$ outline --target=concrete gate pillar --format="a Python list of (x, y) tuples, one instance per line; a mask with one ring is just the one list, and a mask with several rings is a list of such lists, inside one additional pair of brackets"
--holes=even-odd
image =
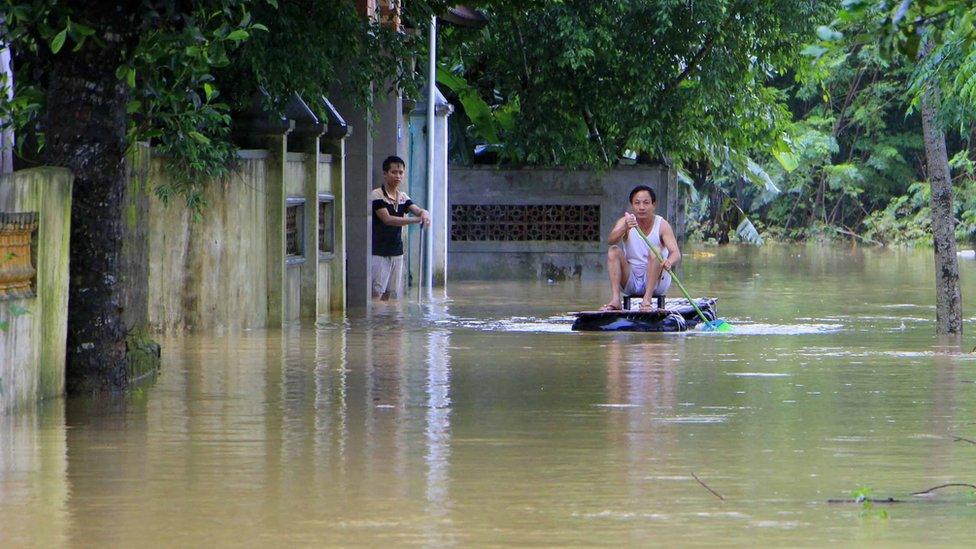
[(346, 168), (346, 185), (344, 201), (346, 220), (346, 261), (347, 307), (352, 308), (369, 308), (371, 280), (369, 266), (372, 249), (371, 244), (372, 216), (369, 193), (382, 183), (381, 170), (382, 160), (393, 153), (404, 158), (406, 147), (403, 133), (402, 104), (400, 91), (389, 92), (385, 85), (374, 88), (374, 109), (377, 116), (375, 124), (372, 115), (338, 93), (334, 94), (336, 106), (341, 113), (348, 113), (345, 121), (355, 129), (345, 141)]

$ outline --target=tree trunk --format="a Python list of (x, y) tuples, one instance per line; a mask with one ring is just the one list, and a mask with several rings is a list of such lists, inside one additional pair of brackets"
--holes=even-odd
[(67, 391), (74, 394), (127, 388), (129, 381), (129, 367), (126, 350), (126, 332), (121, 315), (122, 303), (121, 273), (122, 199), (125, 183), (124, 155), (126, 146), (128, 88), (115, 75), (127, 45), (134, 43), (132, 12), (110, 3), (96, 3), (87, 8), (88, 22), (98, 28), (105, 41), (105, 48), (90, 42), (78, 52), (69, 52), (68, 46), (52, 58), (44, 131), (46, 143), (43, 155), (45, 163), (67, 167), (75, 174), (72, 202), (66, 384)]
[[(936, 317), (938, 334), (963, 334), (958, 262), (955, 238), (955, 221), (953, 213), (953, 202), (952, 183), (948, 161), (945, 136), (936, 119), (939, 102), (939, 89), (928, 83), (923, 94), (921, 110), (928, 179), (931, 187), (931, 211), (936, 273)], [(930, 42), (919, 55), (923, 56), (932, 50)]]

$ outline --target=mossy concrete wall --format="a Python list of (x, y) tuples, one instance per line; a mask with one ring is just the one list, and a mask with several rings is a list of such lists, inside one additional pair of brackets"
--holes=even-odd
[[(177, 332), (185, 330), (232, 330), (272, 327), (345, 309), (343, 183), (342, 141), (336, 140), (329, 144), (339, 155), (320, 152), (318, 138), (299, 143), (305, 152), (289, 152), (287, 136), (270, 134), (254, 145), (267, 145), (266, 149), (242, 150), (232, 175), (204, 186), (204, 205), (199, 212), (191, 212), (179, 196), (166, 202), (157, 197), (155, 189), (171, 182), (166, 157), (153, 157), (147, 147), (130, 156), (129, 184), (125, 199), (126, 241), (123, 246), (126, 284), (134, 287), (126, 289), (126, 324), (130, 331)], [(286, 208), (290, 199), (304, 200), (304, 255), (296, 256), (286, 254)], [(322, 193), (335, 197), (334, 213), (335, 253), (323, 256), (318, 253), (318, 202)]]
[(123, 292), (122, 317), (128, 333), (144, 332), (147, 328), (148, 318), (148, 283), (149, 231), (150, 181), (151, 155), (150, 148), (145, 144), (140, 144), (133, 148), (127, 158), (127, 189), (123, 196), (123, 236), (121, 260), (121, 272)]
[(0, 212), (38, 212), (38, 225), (34, 255), (36, 270), (36, 297), (0, 301), (0, 319), (8, 322), (7, 328), (0, 331), (0, 412), (48, 398), (60, 396), (64, 392), (67, 322), (72, 175), (67, 169), (44, 167), (15, 172), (0, 177)]
[[(268, 326), (268, 222), (267, 153), (263, 151), (243, 151), (237, 169), (227, 178), (207, 186), (204, 193), (206, 205), (197, 220), (182, 200), (163, 201), (153, 194), (149, 196), (148, 237), (148, 324), (153, 330), (167, 332), (189, 329), (244, 329)], [(151, 185), (166, 183), (168, 176), (164, 167), (165, 158), (153, 158), (150, 170)]]

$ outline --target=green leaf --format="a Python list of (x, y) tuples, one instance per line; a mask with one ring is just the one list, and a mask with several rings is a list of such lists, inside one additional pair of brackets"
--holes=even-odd
[(774, 158), (778, 161), (785, 171), (790, 172), (794, 171), (799, 165), (799, 163), (796, 155), (789, 151), (774, 151), (773, 154)]
[(206, 98), (209, 101), (213, 96), (215, 91), (213, 86), (209, 83), (204, 83), (203, 86)]
[(258, 30), (267, 32), (268, 28), (264, 25), (260, 23), (255, 23), (251, 28), (255, 30)]
[(697, 202), (699, 200), (699, 196), (693, 180), (682, 168), (676, 168), (677, 181), (686, 186), (689, 194), (693, 202)]
[(200, 133), (196, 131), (192, 131), (188, 133), (189, 136), (200, 143), (205, 145), (210, 143), (210, 139)]
[(71, 22), (70, 28), (75, 32), (83, 36), (91, 36), (95, 34), (95, 30), (92, 28), (85, 25), (74, 22)]
[(136, 84), (136, 72), (134, 69), (130, 68), (127, 73), (127, 82), (130, 88), (135, 88)]
[(827, 48), (822, 47), (818, 45), (811, 44), (807, 46), (800, 51), (800, 55), (811, 57), (815, 59), (819, 59), (822, 55), (828, 51)]
[(245, 30), (241, 29), (238, 29), (228, 34), (227, 39), (239, 42), (245, 40), (249, 37), (249, 33)]
[(839, 41), (844, 37), (841, 33), (827, 26), (822, 25), (817, 28), (817, 34), (820, 39), (827, 42), (834, 42)]
[(50, 43), (50, 48), (53, 53), (57, 54), (62, 48), (65, 42), (67, 35), (67, 27), (57, 34), (53, 38)]
[(758, 186), (762, 187), (765, 191), (778, 194), (782, 191), (774, 184), (766, 171), (751, 159), (747, 159), (746, 164), (747, 169), (745, 174), (748, 179)]
[(466, 80), (438, 66), (437, 71), (437, 81), (457, 93), (466, 113), (473, 123), (478, 136), (492, 144), (500, 143), (498, 132), (497, 123), (488, 104)]
[(750, 220), (744, 214), (736, 229), (736, 234), (743, 240), (749, 243), (757, 245), (761, 245), (765, 242), (756, 228)]

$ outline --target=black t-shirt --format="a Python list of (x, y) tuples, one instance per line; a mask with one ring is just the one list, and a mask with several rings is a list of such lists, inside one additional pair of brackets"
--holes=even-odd
[(397, 201), (388, 195), (383, 186), (372, 191), (370, 196), (372, 204), (373, 219), (372, 228), (372, 254), (379, 256), (403, 256), (402, 227), (386, 225), (378, 216), (377, 211), (382, 208), (386, 209), (391, 216), (404, 217), (413, 202), (404, 192), (398, 192)]

